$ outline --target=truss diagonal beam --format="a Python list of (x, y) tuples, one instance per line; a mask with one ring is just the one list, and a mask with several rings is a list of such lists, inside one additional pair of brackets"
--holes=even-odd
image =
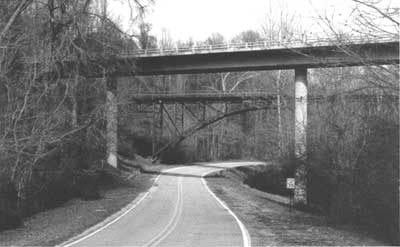
[(171, 123), (178, 134), (179, 136), (182, 135), (181, 131), (179, 131), (179, 130), (172, 118), (168, 111), (166, 107), (163, 108), (165, 112), (170, 123)]
[(193, 119), (197, 121), (197, 122), (201, 122), (201, 119), (196, 116), (193, 112), (188, 106), (184, 105), (184, 107), (190, 114), (188, 115), (192, 117), (192, 119)]
[(267, 105), (261, 106), (255, 106), (226, 113), (221, 114), (210, 118), (197, 124), (194, 126), (186, 130), (180, 135), (176, 137), (171, 141), (165, 145), (153, 155), (153, 160), (155, 160), (164, 152), (170, 148), (175, 146), (177, 145), (185, 139), (200, 130), (224, 118), (240, 114), (246, 112), (261, 110), (270, 108), (272, 102), (270, 101)]

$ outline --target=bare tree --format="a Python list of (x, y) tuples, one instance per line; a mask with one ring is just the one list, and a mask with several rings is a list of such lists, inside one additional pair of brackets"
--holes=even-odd
[[(61, 158), (72, 141), (82, 140), (83, 144), (91, 139), (93, 145), (102, 148), (104, 135), (103, 130), (104, 97), (105, 86), (103, 81), (85, 78), (80, 72), (79, 67), (84, 67), (93, 57), (104, 58), (97, 60), (97, 66), (104, 66), (105, 54), (118, 54), (126, 44), (132, 45), (131, 36), (123, 33), (105, 13), (99, 14), (95, 11), (96, 7), (91, 0), (76, 0), (72, 1), (50, 0), (43, 1), (35, 0), (12, 1), (7, 0), (0, 3), (0, 146), (0, 162), (3, 166), (1, 172), (2, 178), (6, 177), (15, 185), (19, 203), (26, 203), (28, 198), (42, 189), (31, 185), (36, 178), (38, 169), (49, 169), (51, 156)], [(58, 65), (63, 63), (67, 60), (75, 60), (77, 65), (69, 76), (61, 75)], [(64, 163), (60, 161), (55, 169), (63, 169), (69, 166), (73, 171), (79, 162)], [(89, 167), (90, 160), (83, 166)], [(79, 159), (78, 154), (74, 158)]]
[[(284, 45), (289, 42), (295, 40), (303, 39), (302, 35), (304, 32), (296, 15), (285, 12), (284, 7), (285, 6), (281, 6), (279, 12), (276, 12), (271, 3), (266, 16), (265, 22), (262, 26), (263, 35), (266, 40), (273, 43), (278, 42)], [(280, 155), (284, 153), (283, 150), (288, 144), (283, 142), (283, 135), (282, 110), (281, 94), (291, 95), (291, 92), (284, 92), (285, 82), (289, 81), (286, 73), (281, 70), (278, 70), (275, 76), (275, 88), (277, 96), (277, 115), (279, 150)]]
[[(373, 226), (378, 225), (384, 229), (385, 233), (394, 243), (398, 243), (399, 224), (397, 219), (393, 220), (398, 214), (398, 183), (399, 179), (398, 156), (398, 141), (394, 141), (390, 136), (398, 136), (399, 126), (398, 105), (399, 83), (399, 66), (395, 64), (378, 66), (372, 66), (350, 49), (347, 44), (352, 43), (355, 38), (367, 42), (378, 42), (384, 40), (397, 42), (399, 38), (399, 24), (398, 19), (399, 9), (394, 2), (381, 0), (353, 0), (353, 8), (346, 24), (341, 26), (328, 16), (319, 15), (320, 23), (330, 41), (343, 52), (359, 60), (363, 66), (350, 68), (338, 68), (314, 70), (310, 79), (313, 89), (324, 95), (337, 95), (336, 100), (312, 105), (313, 114), (310, 123), (313, 130), (309, 139), (309, 187), (312, 195), (309, 199), (314, 203), (324, 207), (331, 216), (340, 219), (352, 217), (359, 221)], [(319, 193), (321, 186), (332, 191), (327, 194)], [(367, 213), (374, 216), (369, 222), (363, 220)], [(383, 201), (379, 206), (372, 201)], [(353, 95), (358, 93), (360, 97), (356, 100)]]

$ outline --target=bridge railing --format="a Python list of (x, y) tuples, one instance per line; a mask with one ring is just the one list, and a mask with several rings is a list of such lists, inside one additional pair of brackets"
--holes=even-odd
[[(234, 43), (224, 43), (209, 45), (205, 44), (188, 46), (177, 46), (169, 48), (141, 49), (123, 54), (120, 55), (125, 56), (156, 56), (177, 55), (192, 54), (211, 53), (233, 51), (241, 51), (256, 50), (271, 49), (294, 48), (324, 46), (330, 45), (339, 43), (336, 38), (317, 38), (309, 39), (303, 38), (305, 39), (276, 41), (266, 40), (254, 42)], [(398, 41), (398, 37), (394, 37), (391, 35), (385, 35), (381, 36), (366, 36), (354, 37), (345, 40), (341, 43), (350, 44), (379, 43), (394, 41)]]

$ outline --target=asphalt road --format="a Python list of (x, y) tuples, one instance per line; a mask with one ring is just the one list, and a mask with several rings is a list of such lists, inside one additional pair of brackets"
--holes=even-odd
[(68, 243), (66, 246), (251, 246), (251, 241), (249, 235), (245, 227), (232, 211), (210, 191), (202, 177), (206, 174), (223, 169), (238, 166), (261, 164), (260, 162), (225, 162), (221, 163), (201, 163), (194, 165), (164, 170), (148, 193), (122, 217), (114, 222), (78, 239)]

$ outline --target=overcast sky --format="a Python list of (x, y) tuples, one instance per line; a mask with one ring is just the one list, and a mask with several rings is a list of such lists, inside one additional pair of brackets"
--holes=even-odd
[[(309, 0), (277, 0), (273, 1), (263, 0), (159, 0), (154, 7), (154, 11), (149, 14), (149, 21), (153, 23), (156, 33), (159, 33), (162, 28), (168, 29), (173, 37), (177, 39), (186, 39), (191, 37), (197, 40), (204, 40), (214, 32), (219, 32), (229, 39), (242, 31), (250, 29), (255, 30), (260, 30), (263, 23), (265, 23), (267, 15), (270, 11), (270, 3), (273, 15), (279, 15), (281, 9), (302, 19), (305, 25), (315, 24), (315, 20), (311, 18), (316, 16)], [(330, 9), (330, 13), (335, 8), (339, 11), (343, 12), (343, 1), (333, 0), (314, 0), (314, 7), (320, 10), (326, 10)]]
[[(155, 4), (150, 9), (146, 17), (146, 21), (151, 23), (153, 27), (152, 34), (160, 38), (163, 29), (168, 31), (174, 40), (187, 40), (192, 37), (195, 41), (204, 40), (213, 33), (217, 32), (223, 34), (228, 40), (241, 32), (249, 29), (259, 31), (266, 20), (268, 14), (272, 9), (272, 15), (278, 15), (283, 11), (290, 15), (295, 15), (301, 25), (309, 32), (319, 32), (321, 29), (317, 21), (318, 15), (328, 16), (334, 20), (338, 26), (343, 25), (347, 20), (353, 8), (354, 4), (351, 0), (155, 0)], [(129, 27), (129, 21), (127, 21), (130, 14), (129, 7), (117, 3), (127, 1), (125, 0), (109, 0), (109, 4), (114, 17), (119, 18), (126, 31)]]

